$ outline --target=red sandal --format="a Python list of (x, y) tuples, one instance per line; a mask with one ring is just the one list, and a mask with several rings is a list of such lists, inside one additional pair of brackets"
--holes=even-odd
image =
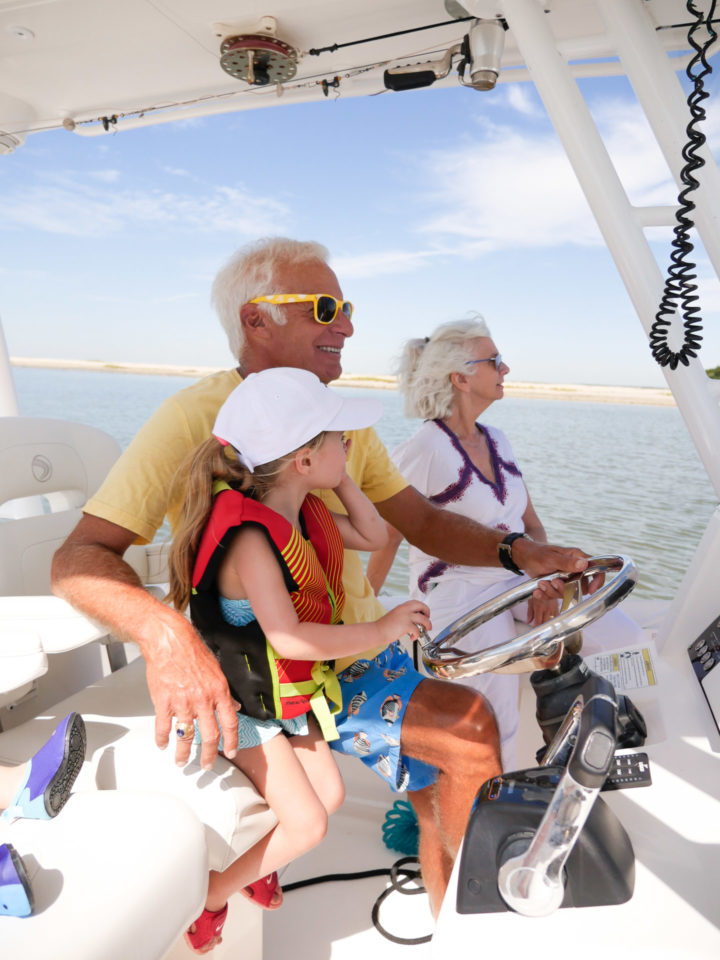
[(193, 924), (195, 931), (191, 933), (189, 928), (184, 936), (187, 943), (197, 952), (203, 952), (202, 948), (220, 935), (227, 917), (228, 909), (228, 903), (220, 911), (212, 912), (205, 909)]
[(273, 896), (278, 889), (278, 873), (275, 871), (270, 874), (262, 878), (243, 888), (241, 893), (264, 909), (269, 910), (274, 910), (279, 908), (282, 904), (282, 900), (278, 904), (271, 906)]

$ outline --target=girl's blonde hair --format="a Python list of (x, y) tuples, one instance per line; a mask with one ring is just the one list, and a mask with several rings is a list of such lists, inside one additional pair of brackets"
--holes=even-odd
[(453, 372), (462, 373), (471, 354), (470, 343), (479, 338), (492, 336), (483, 318), (475, 313), (469, 320), (449, 322), (436, 328), (430, 337), (414, 339), (406, 342), (396, 368), (399, 389), (404, 396), (405, 415), (409, 417), (420, 417), (424, 419), (443, 419), (451, 414), (453, 402), (453, 389), (450, 376)]
[[(214, 436), (204, 442), (184, 460), (178, 469), (178, 478), (186, 492), (180, 529), (170, 548), (169, 559), (170, 590), (167, 599), (180, 612), (187, 607), (191, 594), (194, 563), (201, 538), (212, 509), (214, 496), (213, 488), (216, 481), (223, 481), (233, 488), (261, 502), (298, 451), (294, 450), (280, 458), (266, 464), (258, 465), (252, 473), (238, 461), (231, 446), (221, 444)], [(326, 436), (324, 431), (298, 448), (313, 451), (319, 448)]]

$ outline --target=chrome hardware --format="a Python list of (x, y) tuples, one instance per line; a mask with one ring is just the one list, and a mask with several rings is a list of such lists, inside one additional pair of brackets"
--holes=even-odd
[[(549, 658), (561, 659), (564, 640), (598, 618), (621, 602), (633, 589), (637, 580), (637, 568), (631, 559), (622, 556), (592, 557), (585, 571), (578, 573), (558, 573), (526, 581), (472, 610), (448, 626), (433, 639), (423, 637), (422, 652), (424, 666), (437, 677), (455, 679), (493, 671), (513, 673), (527, 672), (554, 665)], [(599, 590), (540, 626), (533, 628), (514, 639), (474, 653), (461, 651), (452, 646), (477, 627), (498, 614), (531, 597), (539, 582), (560, 579), (570, 584), (598, 573), (614, 573)]]
[(587, 704), (583, 705), (583, 692), (579, 695), (550, 747), (556, 762), (573, 738), (577, 737), (568, 763), (539, 826), (526, 851), (502, 864), (498, 872), (498, 891), (507, 905), (520, 914), (533, 917), (546, 916), (560, 907), (565, 895), (564, 868), (607, 775), (614, 754), (617, 707), (612, 686), (602, 678), (593, 677), (582, 689), (589, 696)]

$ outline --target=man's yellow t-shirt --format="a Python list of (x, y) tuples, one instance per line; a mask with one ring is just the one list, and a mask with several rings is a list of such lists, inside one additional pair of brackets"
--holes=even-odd
[[(232, 390), (241, 383), (241, 378), (237, 370), (227, 370), (207, 377), (167, 399), (139, 431), (111, 470), (102, 486), (84, 507), (84, 512), (107, 520), (135, 533), (137, 543), (150, 543), (166, 518), (175, 533), (179, 525), (185, 493), (183, 485), (176, 478), (178, 469), (197, 446), (209, 437), (219, 408)], [(390, 459), (384, 446), (373, 428), (348, 433), (352, 439), (346, 471), (372, 503), (393, 497), (408, 485)], [(347, 623), (375, 621), (384, 613), (365, 575), (360, 557), (356, 551), (346, 549), (344, 557), (343, 583), (346, 599), (342, 620)], [(333, 491), (316, 491), (333, 512), (346, 512)], [(343, 669), (351, 660), (337, 663), (337, 670)]]

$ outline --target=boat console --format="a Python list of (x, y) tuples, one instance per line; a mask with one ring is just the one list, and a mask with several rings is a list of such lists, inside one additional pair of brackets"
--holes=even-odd
[[(432, 958), (458, 955), (470, 941), (482, 945), (482, 951), (512, 949), (537, 953), (539, 943), (553, 943), (553, 957), (573, 957), (581, 943), (583, 958), (606, 958), (612, 951), (639, 957), (690, 957), (705, 960), (720, 955), (720, 905), (716, 893), (720, 844), (720, 777), (718, 771), (720, 740), (712, 712), (714, 687), (705, 688), (702, 678), (713, 675), (717, 618), (691, 641), (674, 633), (640, 651), (615, 650), (590, 658), (619, 684), (618, 690), (567, 654), (560, 665), (521, 679), (521, 758), (528, 767), (488, 781), (479, 790), (432, 941)], [(560, 729), (554, 696), (558, 691), (572, 702)], [(443, 655), (461, 669), (466, 654), (455, 648)], [(622, 724), (617, 723), (618, 704), (624, 699)], [(638, 659), (644, 669), (622, 668)], [(502, 655), (497, 649), (488, 652), (490, 661)], [(548, 681), (553, 675), (558, 679), (554, 692)], [(625, 734), (624, 747), (615, 744)]]

